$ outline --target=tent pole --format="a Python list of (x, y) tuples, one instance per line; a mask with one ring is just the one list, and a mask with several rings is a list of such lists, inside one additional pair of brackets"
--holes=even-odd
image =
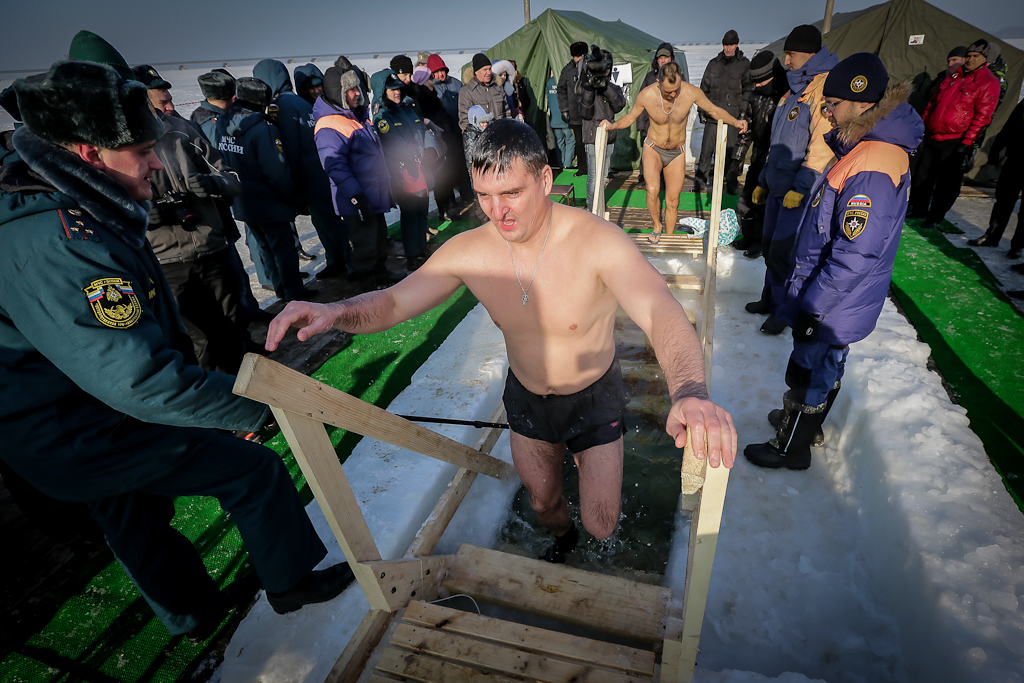
[(524, 0), (525, 23), (528, 24), (531, 20), (530, 4), (530, 0)]
[(834, 5), (834, 0), (826, 0), (826, 6), (823, 25), (822, 28), (822, 35), (827, 34), (831, 29), (832, 18)]

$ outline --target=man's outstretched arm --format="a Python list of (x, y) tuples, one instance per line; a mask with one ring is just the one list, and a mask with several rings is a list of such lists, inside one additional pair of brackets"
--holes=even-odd
[(388, 329), (399, 323), (417, 316), (443, 303), (464, 283), (447, 269), (447, 250), (442, 247), (423, 266), (396, 285), (384, 290), (370, 292), (348, 299), (328, 304), (297, 301), (290, 302), (269, 325), (265, 348), (273, 352), (290, 327), (299, 327), (297, 338), (303, 342), (318, 334), (326, 332), (333, 328), (356, 334), (368, 334)]
[(638, 94), (637, 100), (630, 112), (624, 116), (615, 121), (602, 121), (600, 125), (610, 131), (629, 128), (645, 110), (644, 105), (644, 98)]
[(687, 427), (693, 430), (692, 446), (698, 460), (707, 457), (710, 465), (732, 467), (735, 461), (737, 437), (731, 416), (726, 410), (710, 401), (704, 375), (704, 359), (698, 338), (682, 307), (668, 289), (661, 275), (640, 253), (624, 233), (619, 232), (613, 238), (614, 246), (604, 250), (601, 277), (627, 313), (644, 331), (650, 339), (666, 377), (672, 404), (666, 423), (666, 431), (674, 440), (677, 448), (685, 447)]

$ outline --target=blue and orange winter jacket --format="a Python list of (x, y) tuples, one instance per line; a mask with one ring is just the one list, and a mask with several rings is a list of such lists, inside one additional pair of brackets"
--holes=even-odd
[(906, 101), (910, 91), (909, 84), (892, 87), (876, 107), (824, 137), (838, 160), (815, 187), (804, 210), (793, 251), (794, 269), (787, 286), (787, 299), (779, 314), (792, 323), (801, 310), (820, 321), (819, 338), (829, 344), (844, 345), (864, 339), (874, 328), (887, 295), (908, 202), (910, 178), (908, 153), (913, 152), (923, 140), (924, 124), (917, 113)]
[(314, 104), (315, 130), (315, 140), (321, 163), (330, 180), (332, 198), (336, 213), (341, 216), (353, 216), (359, 213), (356, 203), (365, 198), (372, 213), (386, 213), (393, 205), (389, 175), (381, 143), (371, 122), (366, 107), (362, 107), (356, 112), (333, 105), (322, 97)]
[(789, 71), (787, 75), (790, 91), (780, 99), (773, 119), (771, 141), (768, 160), (759, 177), (759, 186), (767, 187), (772, 195), (781, 196), (792, 190), (807, 196), (816, 184), (833, 154), (822, 138), (832, 128), (822, 109), (822, 92), (827, 74), (838, 62), (838, 58), (824, 47), (798, 70)]

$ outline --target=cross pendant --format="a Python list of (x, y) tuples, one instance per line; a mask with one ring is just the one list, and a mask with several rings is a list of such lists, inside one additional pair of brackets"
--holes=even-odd
[(522, 301), (524, 306), (528, 304), (529, 299), (528, 295), (524, 293), (524, 295), (522, 297)]

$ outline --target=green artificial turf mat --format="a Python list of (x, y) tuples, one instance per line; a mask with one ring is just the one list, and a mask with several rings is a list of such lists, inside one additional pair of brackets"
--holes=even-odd
[(937, 231), (919, 229), (921, 221), (910, 219), (905, 226), (893, 276), (892, 289), (923, 340), (931, 347), (932, 357), (958, 402), (967, 409), (971, 428), (982, 439), (987, 453), (1019, 507), (1024, 511), (1024, 382), (1020, 382), (1020, 370), (1024, 365), (1024, 318), (1003, 294), (999, 283), (974, 251), (955, 246)]
[[(58, 579), (47, 581), (37, 592), (38, 600), (22, 605), (21, 613), (0, 616), (0, 680), (4, 683), (177, 681), (204, 665), (206, 644), (237, 623), (239, 617), (232, 613), (206, 643), (195, 646), (182, 636), (170, 636), (109, 552), (99, 552), (73, 565)], [(463, 287), (444, 304), (416, 318), (381, 333), (355, 336), (313, 376), (383, 408), (409, 384), (412, 375), (477, 303), (476, 298)], [(224, 513), (214, 498), (185, 496), (175, 501), (176, 513), (173, 525), (196, 545), (212, 577), (223, 587), (242, 569), (248, 570), (247, 555), (233, 521)], [(299, 469), (280, 434), (266, 444), (284, 456), (285, 463), (307, 502), (312, 498)], [(327, 427), (342, 462), (361, 438), (342, 430)]]

